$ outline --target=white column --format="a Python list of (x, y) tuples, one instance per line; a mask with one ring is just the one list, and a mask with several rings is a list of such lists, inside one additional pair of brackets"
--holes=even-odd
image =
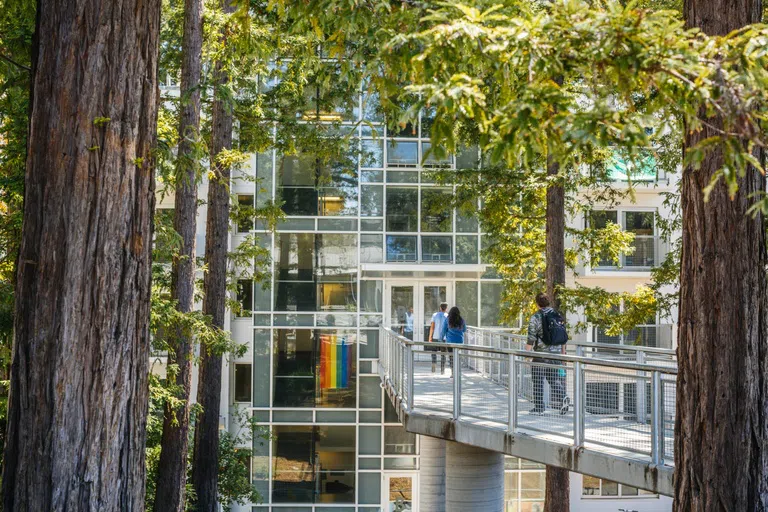
[(419, 510), (426, 512), (445, 512), (446, 496), (446, 440), (424, 436), (419, 436), (420, 440), (419, 500)]
[(448, 441), (446, 445), (446, 512), (504, 512), (504, 458), (503, 454), (459, 443)]

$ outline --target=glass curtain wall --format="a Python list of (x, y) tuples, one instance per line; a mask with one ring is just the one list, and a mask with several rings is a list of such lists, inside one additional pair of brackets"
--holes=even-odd
[[(236, 396), (241, 405), (250, 405), (254, 420), (271, 427), (271, 439), (254, 441), (251, 479), (265, 500), (254, 511), (277, 510), (326, 511), (334, 505), (345, 511), (372, 512), (382, 506), (382, 472), (414, 472), (418, 470), (418, 437), (405, 431), (381, 389), (376, 363), (379, 353), (379, 326), (383, 323), (385, 276), (361, 270), (364, 263), (480, 263), (480, 229), (475, 217), (456, 214), (450, 203), (452, 189), (437, 185), (429, 170), (453, 167), (454, 158), (438, 158), (428, 141), (429, 112), (418, 122), (387, 130), (375, 95), (365, 91), (354, 97), (340, 98), (332, 79), (307, 88), (308, 108), (297, 116), (298, 130), (317, 128), (316, 137), (289, 150), (259, 153), (254, 160), (254, 192), (242, 195), (242, 205), (266, 206), (270, 201), (279, 202), (285, 215), (274, 234), (260, 234), (259, 243), (272, 250), (272, 280), (267, 287), (244, 280), (239, 284), (237, 297), (253, 321), (253, 364), (236, 366)], [(500, 290), (498, 281), (463, 279), (455, 283), (456, 298), (468, 323), (497, 326)], [(477, 159), (477, 150), (468, 150), (455, 163), (470, 168)], [(235, 229), (264, 231), (264, 225), (243, 225)]]

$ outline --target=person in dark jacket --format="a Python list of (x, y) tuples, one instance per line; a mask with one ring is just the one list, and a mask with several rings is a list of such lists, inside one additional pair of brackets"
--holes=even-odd
[[(550, 402), (558, 407), (561, 415), (567, 413), (570, 405), (570, 399), (566, 393), (564, 380), (560, 375), (560, 361), (542, 358), (533, 358), (532, 372), (534, 403), (534, 408), (529, 413), (534, 414), (541, 414), (545, 411), (544, 392), (543, 383), (546, 378), (550, 388)], [(541, 292), (535, 297), (539, 309), (530, 319), (528, 329), (526, 350), (542, 353), (550, 353), (561, 354), (565, 353), (565, 346), (548, 345), (544, 344), (543, 321), (544, 315), (552, 310), (548, 296)]]

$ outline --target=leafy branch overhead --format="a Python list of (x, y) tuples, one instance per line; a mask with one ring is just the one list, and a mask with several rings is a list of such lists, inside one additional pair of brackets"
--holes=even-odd
[[(508, 7), (497, 6), (484, 10), (459, 4), (439, 6), (421, 20), (428, 27), (414, 34), (396, 36), (386, 44), (384, 59), (407, 60), (409, 90), (421, 95), (416, 109), (428, 104), (437, 110), (431, 133), (448, 152), (457, 149), (456, 120), (476, 123), (481, 146), (509, 166), (535, 167), (551, 141), (558, 161), (576, 170), (584, 155), (599, 147), (623, 148), (632, 155), (654, 144), (654, 135), (684, 128), (691, 132), (709, 125), (707, 117), (720, 115), (727, 121), (714, 137), (704, 140), (685, 155), (685, 163), (696, 168), (713, 148), (723, 148), (725, 159), (717, 178), (724, 178), (732, 195), (737, 190), (737, 180), (748, 163), (763, 171), (762, 163), (752, 155), (755, 147), (765, 147), (765, 135), (760, 125), (764, 118), (768, 81), (768, 27), (752, 26), (723, 37), (709, 37), (696, 30), (686, 30), (674, 11), (646, 11), (612, 2), (594, 6), (578, 0), (558, 1), (546, 10), (536, 10), (523, 3)], [(564, 87), (553, 81), (554, 76), (564, 76)]]

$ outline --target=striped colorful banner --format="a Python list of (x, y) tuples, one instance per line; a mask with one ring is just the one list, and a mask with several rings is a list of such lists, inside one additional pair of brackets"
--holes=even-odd
[(320, 381), (321, 389), (346, 389), (349, 384), (349, 379), (351, 364), (351, 360), (349, 354), (349, 346), (346, 342), (346, 337), (339, 338), (335, 335), (320, 335)]

